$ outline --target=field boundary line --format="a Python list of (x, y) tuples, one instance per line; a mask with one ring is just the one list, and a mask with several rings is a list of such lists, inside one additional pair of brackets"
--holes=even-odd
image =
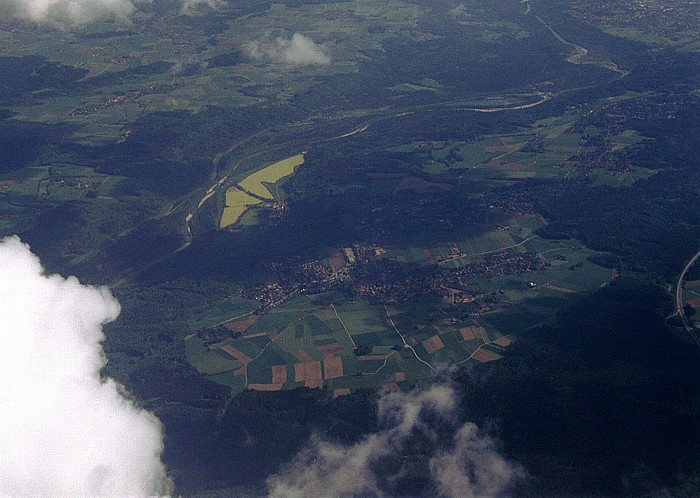
[(384, 305), (385, 312), (388, 320), (394, 329), (400, 337), (405, 347), (411, 350), (416, 358), (421, 362), (428, 366), (432, 371), (437, 373), (437, 371), (432, 365), (421, 358), (417, 353), (414, 348), (407, 343), (403, 335), (398, 329), (389, 314), (388, 307)]
[(334, 312), (337, 318), (340, 322), (351, 341), (355, 349), (357, 346), (352, 336), (341, 318), (338, 313), (336, 308), (332, 302), (331, 305), (330, 305)]

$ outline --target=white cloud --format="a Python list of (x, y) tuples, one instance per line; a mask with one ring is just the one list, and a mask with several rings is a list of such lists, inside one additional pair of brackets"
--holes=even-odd
[(0, 0), (0, 4), (4, 3), (12, 8), (17, 17), (36, 22), (44, 23), (63, 28), (69, 28), (90, 23), (96, 21), (111, 18), (122, 21), (127, 21), (128, 17), (135, 9), (134, 4), (129, 0)]
[(520, 466), (504, 459), (498, 452), (494, 441), (487, 435), (482, 433), (474, 423), (466, 423), (454, 434), (454, 446), (449, 450), (443, 450), (430, 459), (429, 465), (433, 478), (441, 497), (470, 498), (501, 496), (503, 492), (511, 487), (516, 481), (525, 477), (524, 469)]
[(464, 4), (460, 4), (449, 11), (452, 16), (458, 17), (463, 16), (467, 16), (467, 10)]
[(268, 478), (268, 485), (272, 498), (295, 498), (364, 495), (380, 495), (380, 486), (372, 468), (379, 458), (387, 455), (390, 451), (388, 433), (371, 434), (355, 445), (345, 446), (325, 441), (317, 436), (312, 437), (310, 442), (281, 473)]
[[(47, 24), (62, 29), (69, 29), (108, 19), (114, 19), (123, 23), (130, 23), (129, 18), (141, 5), (150, 4), (154, 0), (0, 0), (0, 7), (9, 6), (14, 16), (20, 18), (39, 23)], [(195, 14), (204, 9), (216, 9), (225, 3), (224, 0), (179, 0), (181, 14)]]
[(81, 285), (77, 279), (45, 274), (38, 258), (16, 236), (0, 240), (0, 410), (0, 449), (0, 496), (147, 496), (168, 493), (171, 486), (160, 458), (163, 447), (161, 424), (154, 415), (138, 407), (124, 393), (123, 388), (111, 379), (100, 378), (100, 370), (107, 362), (101, 346), (103, 324), (116, 319), (120, 311), (119, 304), (107, 289)]
[(198, 12), (202, 8), (207, 8), (216, 9), (225, 3), (224, 0), (184, 0), (180, 11), (184, 14), (190, 14)]
[(254, 59), (264, 60), (296, 66), (313, 65), (324, 65), (329, 64), (331, 60), (323, 46), (316, 43), (310, 38), (300, 33), (296, 33), (289, 39), (278, 37), (274, 40), (265, 39), (248, 42), (245, 47), (248, 56)]
[[(398, 392), (384, 394), (378, 401), (378, 418), (381, 429), (352, 445), (345, 445), (328, 441), (317, 435), (312, 437), (308, 445), (279, 473), (268, 478), (268, 488), (273, 498), (290, 498), (314, 496), (333, 497), (359, 495), (383, 496), (389, 492), (384, 485), (400, 479), (405, 469), (393, 470), (394, 474), (387, 476), (386, 469), (380, 470), (382, 463), (399, 455), (417, 434), (433, 442), (436, 448), (429, 461), (429, 468), (433, 487), (443, 497), (480, 497), (501, 496), (525, 475), (522, 468), (499, 455), (494, 441), (470, 422), (456, 429), (456, 392), (450, 385), (435, 385), (429, 388), (406, 393)], [(450, 448), (441, 448), (437, 433), (447, 427), (455, 431)]]

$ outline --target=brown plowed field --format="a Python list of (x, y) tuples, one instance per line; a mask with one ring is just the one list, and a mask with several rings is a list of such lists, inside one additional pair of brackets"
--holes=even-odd
[(332, 379), (342, 377), (344, 373), (342, 358), (338, 357), (329, 357), (324, 360), (323, 364), (324, 368), (324, 379)]
[(490, 362), (491, 361), (497, 360), (501, 357), (494, 353), (482, 350), (478, 350), (472, 355), (472, 359), (482, 363)]
[(312, 380), (322, 380), (322, 367), (320, 361), (307, 361), (309, 362), (298, 363), (294, 364), (295, 376), (295, 382), (306, 382)]
[(570, 294), (579, 294), (579, 292), (575, 290), (559, 286), (553, 285), (548, 283), (543, 285), (543, 287), (557, 291)]
[(503, 163), (498, 167), (503, 170), (514, 171), (516, 171), (521, 170), (525, 168), (525, 165), (521, 163), (513, 162), (506, 162), (508, 163)]
[(500, 145), (502, 146), (494, 145), (490, 145), (484, 147), (485, 150), (490, 153), (505, 152), (510, 152), (514, 150), (516, 146), (512, 145)]
[(382, 355), (363, 355), (365, 356), (360, 356), (357, 358), (361, 361), (363, 361), (384, 360), (386, 356)]
[(273, 383), (271, 384), (249, 384), (247, 387), (252, 390), (261, 391), (277, 391), (282, 390), (283, 384), (277, 384)]
[(307, 362), (312, 360), (312, 358), (311, 358), (306, 350), (300, 350), (293, 352), (293, 354), (300, 362)]
[(329, 262), (332, 272), (336, 272), (345, 267), (346, 263), (343, 254), (337, 250), (333, 250), (329, 257)]
[(472, 328), (470, 327), (465, 327), (460, 329), (460, 332), (462, 336), (465, 341), (471, 341), (476, 339), (476, 337)]
[(513, 342), (513, 340), (507, 337), (504, 336), (493, 342), (495, 344), (502, 347), (506, 347), (510, 346)]
[(286, 384), (288, 375), (287, 365), (272, 365), (272, 384)]
[(259, 315), (253, 315), (245, 319), (226, 323), (223, 325), (228, 329), (235, 332), (243, 332), (249, 328), (257, 322), (260, 317)]
[(327, 357), (332, 357), (338, 352), (343, 350), (343, 348), (340, 344), (336, 343), (321, 345), (317, 346), (317, 350), (323, 355), (324, 359)]
[(428, 353), (431, 354), (445, 347), (439, 335), (436, 335), (426, 340), (422, 341), (422, 343)]
[(252, 359), (244, 353), (239, 350), (231, 345), (225, 345), (221, 347), (221, 351), (222, 350), (240, 361), (246, 366)]

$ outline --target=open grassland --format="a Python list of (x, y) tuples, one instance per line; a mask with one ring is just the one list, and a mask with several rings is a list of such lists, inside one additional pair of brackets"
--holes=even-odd
[(448, 243), (420, 247), (410, 246), (386, 246), (385, 257), (407, 264), (436, 264), (445, 269), (456, 269), (471, 263), (480, 262), (486, 256), (502, 252), (521, 253), (532, 251), (529, 245), (531, 241), (542, 240), (532, 233), (544, 224), (543, 220), (538, 216), (528, 216), (514, 217), (499, 228), (487, 232), (467, 239), (452, 241)]
[[(433, 175), (443, 175), (451, 171), (463, 170), (458, 182), (462, 183), (474, 179), (490, 181), (517, 180), (529, 178), (565, 178), (574, 172), (576, 156), (594, 150), (586, 145), (590, 134), (585, 136), (575, 130), (575, 125), (581, 117), (577, 111), (569, 111), (564, 114), (536, 121), (528, 129), (510, 134), (484, 135), (468, 142), (426, 141), (409, 143), (391, 147), (386, 150), (398, 152), (407, 152), (421, 156), (424, 171)], [(609, 139), (611, 151), (615, 151), (639, 143), (643, 140), (633, 130), (627, 130)]]
[(222, 325), (231, 320), (237, 318), (248, 318), (255, 309), (257, 302), (237, 297), (232, 297), (201, 309), (191, 310), (185, 323), (190, 331), (194, 331), (217, 325)]
[[(527, 129), (513, 134), (484, 135), (469, 142), (415, 142), (393, 147), (388, 150), (414, 153), (422, 156), (425, 172), (439, 176), (453, 170), (464, 170), (459, 178), (460, 183), (472, 180), (501, 181), (534, 178), (546, 178), (559, 179), (566, 178), (575, 172), (576, 161), (585, 154), (596, 150), (587, 143), (593, 135), (589, 129), (584, 135), (575, 129), (575, 125), (582, 117), (577, 111), (569, 111), (564, 114), (536, 121)], [(612, 153), (643, 142), (643, 137), (633, 130), (626, 130), (608, 139), (608, 147)], [(621, 178), (608, 179), (608, 183), (629, 184), (644, 175), (628, 176)]]
[(89, 195), (95, 198), (100, 195), (109, 195), (109, 190), (112, 185), (119, 182), (122, 178), (96, 173), (93, 169), (77, 165), (62, 163), (58, 163), (50, 166), (41, 166), (30, 168), (28, 177), (0, 181), (0, 195), (8, 200), (16, 202), (23, 198), (27, 200), (42, 200), (54, 202), (72, 201), (84, 199)]
[(215, 351), (210, 351), (198, 337), (191, 336), (185, 340), (186, 353), (188, 361), (201, 372), (208, 375), (214, 375), (226, 372), (232, 372), (242, 366), (242, 363), (231, 356), (219, 354)]
[(595, 171), (591, 176), (593, 179), (593, 185), (596, 186), (623, 187), (631, 187), (636, 181), (648, 179), (659, 172), (656, 170), (638, 167), (624, 171)]

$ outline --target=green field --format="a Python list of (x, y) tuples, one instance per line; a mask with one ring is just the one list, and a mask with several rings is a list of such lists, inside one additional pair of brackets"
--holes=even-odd
[(234, 297), (210, 305), (203, 309), (195, 310), (191, 310), (186, 322), (188, 329), (194, 331), (211, 326), (220, 324), (238, 317), (245, 317), (250, 315), (258, 302), (240, 298)]
[(239, 361), (227, 355), (220, 354), (215, 351), (210, 351), (206, 349), (203, 342), (194, 335), (184, 341), (188, 360), (196, 368), (201, 372), (207, 375), (216, 375), (227, 372), (231, 372), (236, 369), (241, 367), (242, 365)]

